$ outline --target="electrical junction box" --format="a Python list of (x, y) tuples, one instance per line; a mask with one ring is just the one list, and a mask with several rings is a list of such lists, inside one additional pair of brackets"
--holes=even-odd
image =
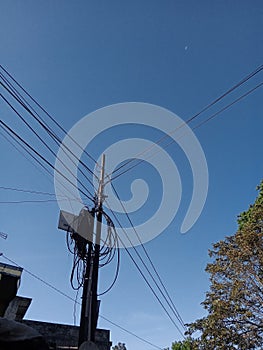
[(60, 211), (60, 214), (58, 228), (65, 231), (78, 234), (82, 237), (88, 241), (93, 242), (94, 232), (94, 218), (91, 213), (87, 210), (86, 209), (82, 209), (79, 215), (75, 215), (65, 211)]

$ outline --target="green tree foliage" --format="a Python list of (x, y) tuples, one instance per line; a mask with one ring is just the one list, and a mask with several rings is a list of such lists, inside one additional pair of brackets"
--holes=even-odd
[(125, 345), (126, 344), (122, 343), (119, 342), (118, 344), (113, 347), (112, 346), (112, 350), (127, 350)]
[(193, 340), (190, 337), (183, 341), (175, 342), (172, 345), (172, 350), (198, 350), (198, 348), (197, 341)]
[(206, 295), (206, 299), (202, 304), (208, 312), (208, 316), (198, 320), (189, 326), (189, 334), (193, 334), (197, 331), (201, 332), (199, 338), (199, 349), (214, 350), (224, 349), (227, 350), (238, 349), (242, 350), (255, 349), (262, 349), (263, 339), (263, 181), (258, 189), (259, 194), (254, 204), (250, 206), (248, 210), (240, 215), (238, 219), (238, 229), (235, 235), (228, 237), (221, 241), (213, 245), (213, 249), (208, 253), (213, 260), (213, 262), (207, 265), (206, 270), (210, 275), (210, 290)]

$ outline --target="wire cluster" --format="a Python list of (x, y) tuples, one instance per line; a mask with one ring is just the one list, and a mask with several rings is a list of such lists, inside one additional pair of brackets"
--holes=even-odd
[[(78, 290), (83, 287), (84, 282), (85, 278), (85, 273), (89, 263), (90, 263), (89, 254), (94, 257), (95, 249), (95, 243), (89, 241), (77, 233), (78, 232), (68, 230), (67, 232), (66, 239), (67, 247), (70, 253), (73, 254), (73, 265), (70, 277), (70, 281), (71, 285), (74, 290)], [(120, 252), (117, 234), (115, 227), (113, 222), (109, 216), (106, 212), (102, 210), (102, 215), (106, 222), (107, 230), (106, 238), (100, 246), (99, 255), (99, 268), (105, 267), (113, 261), (116, 256), (117, 258), (117, 264), (114, 279), (108, 289), (98, 295), (103, 295), (110, 291), (116, 282), (119, 273), (120, 265)], [(95, 216), (98, 212), (99, 209), (95, 210), (89, 211), (89, 214)]]

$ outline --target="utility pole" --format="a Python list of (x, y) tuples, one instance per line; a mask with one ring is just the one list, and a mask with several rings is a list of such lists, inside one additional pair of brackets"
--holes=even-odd
[(81, 315), (79, 335), (79, 347), (85, 342), (95, 342), (95, 335), (99, 311), (99, 301), (97, 297), (98, 285), (98, 276), (100, 253), (100, 245), (102, 225), (102, 208), (104, 197), (104, 187), (105, 165), (105, 156), (103, 153), (101, 164), (101, 170), (97, 198), (97, 206), (95, 205), (92, 212), (95, 218), (96, 215), (96, 221), (94, 226), (96, 226), (95, 237), (92, 242), (88, 242), (88, 251), (86, 268), (83, 289), (82, 300)]

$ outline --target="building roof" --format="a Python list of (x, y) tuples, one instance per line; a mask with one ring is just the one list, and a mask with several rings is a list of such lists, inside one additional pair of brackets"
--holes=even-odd
[(21, 267), (9, 265), (10, 264), (0, 263), (0, 274), (10, 275), (11, 276), (20, 278), (21, 275), (23, 270)]

